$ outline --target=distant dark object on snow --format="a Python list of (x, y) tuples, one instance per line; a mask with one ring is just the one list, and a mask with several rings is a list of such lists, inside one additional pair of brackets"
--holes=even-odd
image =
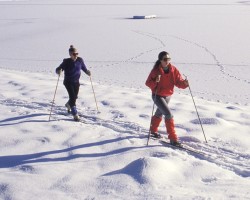
[(143, 15), (139, 16), (133, 16), (133, 19), (149, 19), (156, 18), (156, 15)]

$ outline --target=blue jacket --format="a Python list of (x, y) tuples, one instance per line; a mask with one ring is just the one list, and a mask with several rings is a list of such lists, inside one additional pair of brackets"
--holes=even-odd
[(74, 61), (70, 58), (64, 59), (60, 66), (56, 68), (56, 71), (63, 70), (64, 72), (64, 82), (79, 82), (79, 81), (81, 74), (81, 70), (82, 70), (87, 74), (88, 71), (86, 65), (84, 63), (83, 59), (81, 57), (77, 57), (76, 61)]

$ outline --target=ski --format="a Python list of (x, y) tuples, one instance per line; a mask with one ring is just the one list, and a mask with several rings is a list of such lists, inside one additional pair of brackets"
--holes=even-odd
[(171, 143), (165, 140), (160, 139), (159, 142), (164, 145), (168, 145), (167, 146), (172, 148), (174, 149), (178, 149), (186, 151), (186, 152), (198, 154), (204, 156), (205, 156), (205, 153), (202, 152), (194, 149), (184, 144), (182, 144), (179, 146), (175, 146), (171, 144), (169, 144)]

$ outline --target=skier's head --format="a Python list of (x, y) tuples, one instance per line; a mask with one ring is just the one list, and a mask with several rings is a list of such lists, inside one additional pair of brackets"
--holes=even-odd
[(165, 59), (165, 60), (169, 59), (170, 60), (171, 59), (169, 53), (165, 51), (163, 51), (159, 53), (158, 56), (158, 60), (161, 61)]
[(168, 52), (164, 51), (160, 52), (158, 55), (158, 59), (155, 64), (154, 67), (155, 69), (155, 67), (159, 67), (161, 65), (164, 67), (168, 65), (170, 62), (171, 58)]
[(70, 45), (69, 52), (69, 54), (74, 54), (78, 55), (78, 52), (76, 48), (72, 45)]
[(70, 57), (74, 60), (76, 60), (78, 55), (78, 52), (76, 48), (72, 45), (70, 45), (69, 52)]

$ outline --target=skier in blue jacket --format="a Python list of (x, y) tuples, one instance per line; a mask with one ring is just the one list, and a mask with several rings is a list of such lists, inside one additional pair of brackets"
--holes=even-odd
[(73, 116), (75, 121), (79, 121), (79, 115), (77, 114), (76, 103), (76, 98), (77, 100), (80, 85), (79, 81), (81, 74), (81, 70), (83, 70), (89, 77), (92, 73), (89, 71), (84, 63), (83, 59), (80, 57), (78, 57), (78, 52), (76, 48), (72, 45), (71, 45), (69, 49), (69, 52), (70, 58), (68, 58), (64, 59), (60, 66), (56, 68), (56, 73), (60, 75), (63, 70), (64, 72), (64, 82), (63, 82), (67, 90), (69, 96), (69, 100), (65, 105), (67, 108), (69, 113), (71, 112)]

